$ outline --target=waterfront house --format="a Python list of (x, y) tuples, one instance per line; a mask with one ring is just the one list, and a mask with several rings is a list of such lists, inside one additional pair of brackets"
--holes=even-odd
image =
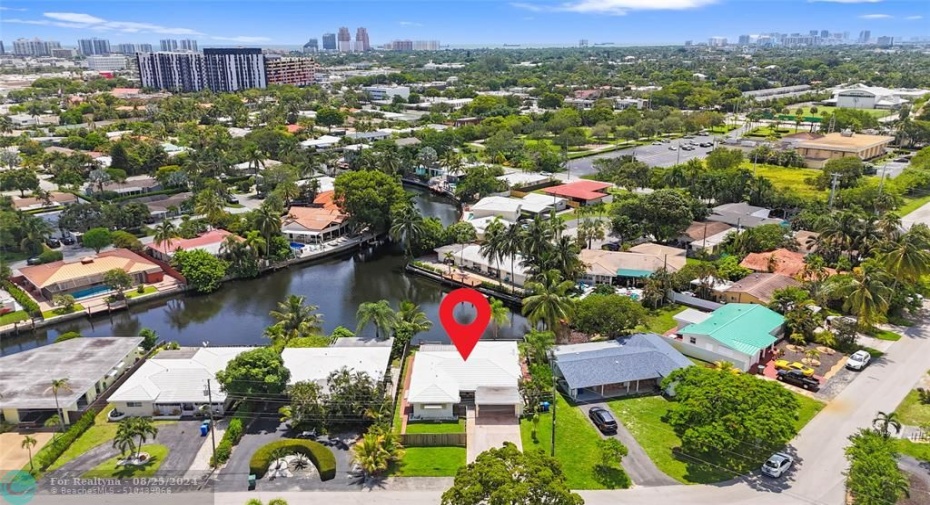
[(598, 399), (658, 390), (661, 380), (676, 370), (693, 365), (691, 361), (671, 346), (665, 338), (655, 334), (636, 334), (607, 341), (564, 345), (555, 347), (553, 353), (554, 374), (559, 386), (574, 400), (593, 398)]
[(575, 204), (574, 207), (594, 205), (600, 203), (609, 203), (613, 200), (613, 196), (606, 190), (615, 186), (610, 183), (588, 180), (579, 180), (564, 184), (545, 188), (542, 191), (552, 196), (552, 195), (565, 198)]
[(413, 360), (406, 400), (412, 407), (411, 420), (425, 420), (452, 419), (460, 415), (456, 406), (475, 407), (478, 419), (483, 416), (502, 415), (518, 417), (522, 415), (524, 402), (519, 392), (519, 381), (521, 377), (519, 354), (516, 342), (479, 341), (466, 362), (453, 345), (421, 345)]
[(393, 339), (380, 340), (353, 338), (340, 338), (333, 346), (312, 348), (285, 348), (281, 354), (284, 364), (291, 372), (290, 383), (305, 382), (314, 382), (326, 389), (328, 377), (333, 373), (345, 368), (354, 373), (358, 372), (366, 374), (378, 383), (389, 377), (388, 372), (390, 365)]
[(685, 355), (708, 362), (725, 361), (732, 363), (735, 368), (745, 372), (771, 355), (778, 340), (784, 335), (784, 317), (766, 307), (754, 304), (730, 303), (717, 309), (702, 321), (679, 328), (675, 336), (669, 340), (672, 346)]
[[(523, 265), (523, 258), (519, 255), (514, 255), (512, 263), (510, 256), (506, 257), (501, 261), (496, 258), (489, 259), (481, 253), (479, 245), (475, 244), (452, 244), (434, 249), (440, 262), (452, 261), (453, 265), (467, 271), (471, 271), (495, 280), (499, 279), (504, 282), (513, 284), (522, 288), (528, 276), (527, 270)], [(447, 252), (451, 254), (447, 260)]]
[(282, 220), (281, 233), (293, 242), (309, 244), (321, 244), (344, 235), (349, 231), (349, 224), (348, 215), (342, 212), (334, 202), (334, 191), (325, 191), (318, 194), (311, 207), (291, 207)]
[(36, 297), (42, 296), (51, 301), (54, 295), (69, 294), (78, 299), (107, 292), (109, 288), (104, 284), (104, 276), (109, 270), (120, 269), (132, 276), (133, 284), (153, 284), (163, 281), (164, 270), (151, 260), (146, 258), (127, 249), (115, 249), (92, 256), (83, 257), (77, 260), (62, 260), (44, 264), (19, 268), (20, 276), (14, 278)]
[(654, 246), (681, 252), (670, 254), (647, 248), (644, 252), (599, 250), (595, 249), (584, 249), (580, 251), (579, 258), (585, 267), (585, 274), (580, 280), (588, 284), (621, 284), (631, 282), (639, 282), (656, 272), (664, 268), (669, 272), (676, 272), (685, 266), (686, 262), (683, 250), (661, 246)]
[(109, 398), (110, 404), (118, 411), (129, 416), (169, 418), (179, 418), (183, 416), (192, 416), (200, 410), (201, 406), (211, 404), (215, 415), (222, 416), (231, 402), (216, 380), (216, 373), (225, 369), (228, 363), (239, 354), (254, 348), (240, 347), (186, 347), (174, 350), (163, 350), (140, 366)]
[(222, 250), (222, 246), (227, 237), (231, 236), (239, 240), (243, 240), (237, 235), (222, 229), (215, 229), (204, 233), (199, 236), (189, 239), (177, 238), (158, 244), (153, 242), (146, 245), (146, 253), (157, 259), (168, 263), (178, 250), (204, 250), (214, 256), (219, 256)]
[(47, 420), (56, 415), (56, 398), (51, 388), (52, 380), (68, 378), (68, 388), (60, 388), (57, 392), (57, 403), (63, 412), (63, 420), (66, 425), (77, 421), (89, 405), (109, 388), (141, 357), (141, 337), (84, 337), (51, 344), (0, 357), (0, 410), (3, 422), (41, 428)]

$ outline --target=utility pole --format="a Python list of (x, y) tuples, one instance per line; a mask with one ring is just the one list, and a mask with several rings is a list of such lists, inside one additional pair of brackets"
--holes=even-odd
[(834, 201), (835, 193), (838, 186), (840, 174), (838, 173), (831, 173), (832, 182), (831, 183), (831, 189), (828, 208), (832, 209)]
[(879, 188), (879, 196), (881, 196), (887, 168), (887, 164), (883, 165)]
[(554, 367), (553, 363), (554, 355), (550, 350), (549, 359), (550, 370), (553, 375), (552, 400), (552, 415), (551, 438), (551, 443), (550, 456), (555, 458), (556, 438), (556, 416), (557, 390), (556, 382), (554, 374)]
[(207, 390), (208, 400), (209, 404), (207, 409), (210, 417), (210, 428), (211, 438), (213, 453), (213, 461), (216, 461), (215, 455), (216, 451), (215, 430), (215, 424), (213, 412), (211, 379), (207, 379)]

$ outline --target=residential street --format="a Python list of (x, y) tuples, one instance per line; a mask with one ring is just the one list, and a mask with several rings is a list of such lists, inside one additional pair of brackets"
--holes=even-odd
[(901, 219), (902, 224), (905, 229), (909, 229), (913, 225), (917, 223), (922, 223), (930, 225), (930, 203), (928, 203), (908, 214)]

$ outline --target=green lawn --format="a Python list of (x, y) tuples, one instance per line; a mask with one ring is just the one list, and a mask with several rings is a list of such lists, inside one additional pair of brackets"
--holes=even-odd
[(808, 131), (807, 128), (803, 128), (798, 129), (793, 126), (787, 126), (788, 123), (783, 121), (781, 126), (776, 129), (773, 124), (754, 128), (745, 135), (749, 137), (765, 138), (772, 137), (780, 138), (784, 135), (790, 135), (799, 132)]
[(149, 444), (142, 447), (141, 451), (149, 454), (151, 458), (145, 465), (137, 466), (119, 466), (118, 461), (125, 458), (122, 456), (116, 456), (105, 461), (82, 475), (85, 478), (129, 478), (152, 477), (157, 471), (168, 455), (169, 450), (166, 446), (158, 444)]
[(907, 455), (919, 460), (930, 462), (930, 444), (926, 443), (916, 443), (909, 440), (901, 439), (895, 440), (898, 452), (902, 454)]
[(743, 162), (742, 168), (752, 171), (757, 175), (766, 178), (778, 189), (790, 192), (806, 198), (819, 197), (824, 197), (828, 194), (826, 190), (820, 190), (806, 182), (807, 179), (819, 176), (823, 172), (815, 169), (784, 167), (772, 165), (758, 164), (754, 167), (750, 159)]
[(0, 326), (4, 326), (29, 319), (29, 316), (27, 312), (23, 310), (18, 310), (20, 311), (10, 312), (0, 316)]
[[(625, 474), (597, 472), (595, 468), (600, 460), (600, 453), (596, 444), (601, 438), (594, 426), (587, 420), (584, 413), (579, 409), (571, 406), (561, 395), (557, 395), (556, 405), (557, 415), (555, 458), (560, 461), (570, 489), (610, 489), (628, 486), (628, 478)], [(521, 438), (524, 451), (539, 449), (543, 450), (548, 454), (551, 447), (551, 413), (541, 413), (536, 439), (532, 435), (532, 421), (528, 418), (521, 419)]]
[(922, 404), (917, 390), (911, 390), (895, 411), (898, 413), (901, 423), (909, 425), (922, 426), (930, 424), (930, 405)]
[[(815, 114), (810, 112), (810, 107), (802, 107), (804, 116), (823, 117), (824, 113), (835, 111), (836, 107), (830, 106), (816, 106), (818, 110)], [(892, 113), (886, 110), (866, 109), (859, 109), (877, 118), (884, 117)], [(794, 115), (797, 108), (793, 107), (789, 107), (789, 115)]]
[(926, 204), (930, 202), (930, 194), (917, 197), (904, 197), (905, 203), (895, 211), (902, 217), (916, 210)]
[[(118, 423), (107, 421), (107, 415), (111, 408), (104, 408), (95, 418), (95, 424), (86, 431), (49, 467), (48, 471), (56, 470), (75, 458), (104, 443), (111, 443), (116, 433)], [(156, 427), (161, 425), (174, 424), (176, 421), (153, 421)]]
[(872, 327), (865, 333), (872, 337), (880, 340), (891, 341), (897, 341), (901, 339), (901, 335), (892, 331), (888, 330), (881, 329), (876, 327)]
[(462, 418), (454, 422), (408, 422), (406, 429), (406, 433), (411, 434), (428, 434), (457, 433), (465, 433), (465, 422)]
[(652, 332), (661, 335), (670, 330), (676, 326), (673, 316), (685, 310), (685, 306), (674, 304), (669, 304), (658, 309), (650, 311), (644, 324), (637, 327), (637, 331)]
[[(631, 433), (660, 470), (678, 481), (688, 484), (703, 484), (723, 481), (736, 476), (737, 472), (727, 470), (716, 465), (716, 458), (708, 457), (701, 457), (704, 462), (674, 452), (682, 443), (672, 428), (661, 420), (671, 406), (671, 402), (660, 396), (650, 396), (613, 400), (608, 403), (619, 419)], [(801, 404), (797, 426), (801, 428), (823, 407), (822, 403), (801, 395), (795, 395)], [(744, 468), (748, 471), (762, 462), (748, 461)]]
[(394, 476), (414, 477), (446, 477), (455, 475), (458, 469), (466, 465), (466, 448), (460, 447), (409, 447), (405, 449), (405, 454), (401, 462), (391, 471)]
[(42, 312), (43, 319), (48, 319), (76, 312), (84, 311), (84, 307), (79, 303), (75, 303), (75, 304), (70, 312), (67, 312), (60, 308)]
[(157, 292), (157, 288), (153, 286), (145, 286), (143, 292), (144, 293), (140, 293), (136, 290), (127, 291), (125, 294), (126, 298), (134, 298), (138, 297), (143, 296)]

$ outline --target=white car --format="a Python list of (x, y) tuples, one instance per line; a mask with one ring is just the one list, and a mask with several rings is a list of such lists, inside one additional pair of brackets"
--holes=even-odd
[(763, 465), (761, 468), (762, 473), (773, 478), (778, 478), (785, 474), (792, 465), (793, 463), (793, 458), (787, 454), (781, 453), (776, 453), (769, 458)]
[(849, 369), (854, 370), (862, 370), (869, 364), (871, 359), (871, 355), (867, 351), (863, 350), (859, 350), (852, 354), (847, 361), (845, 366)]

